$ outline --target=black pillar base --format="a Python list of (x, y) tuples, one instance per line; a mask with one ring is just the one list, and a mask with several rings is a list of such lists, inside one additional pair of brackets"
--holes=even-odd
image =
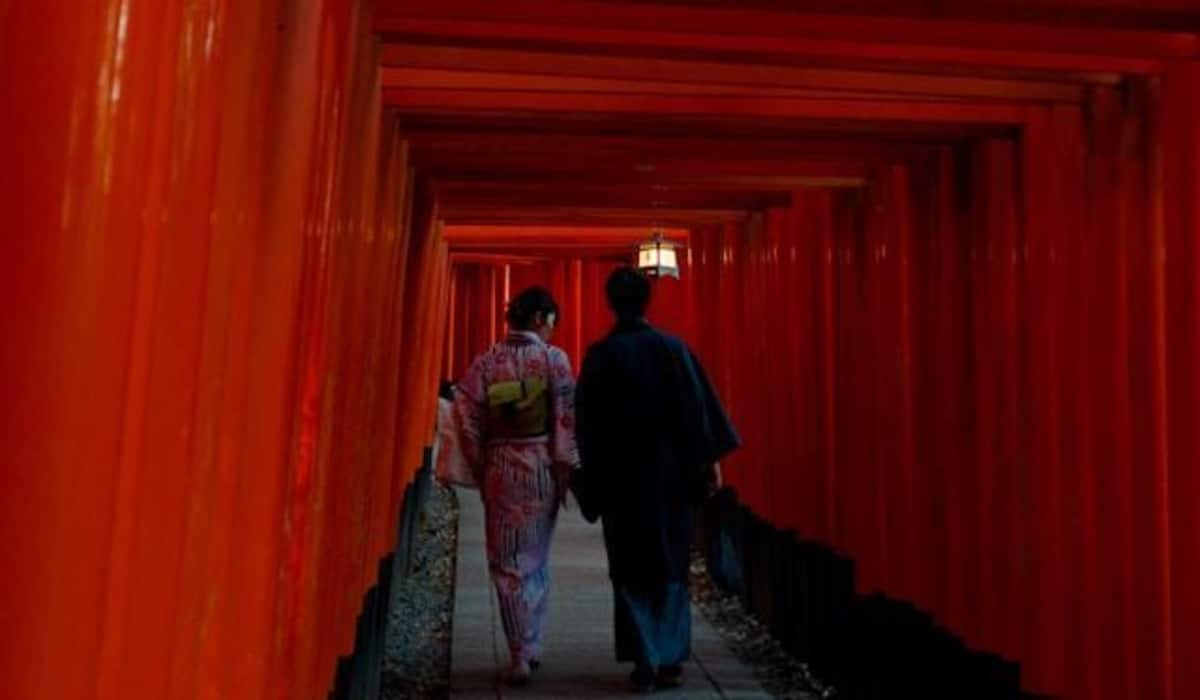
[(931, 616), (908, 603), (879, 594), (861, 596), (856, 593), (854, 562), (820, 543), (801, 540), (793, 533), (775, 528), (738, 503), (735, 491), (724, 488), (705, 508), (699, 534), (712, 578), (729, 593), (739, 595), (747, 610), (756, 616), (789, 653), (808, 664), (819, 679), (834, 686), (842, 698), (970, 698), (974, 700), (996, 700), (1021, 697), (1019, 664), (985, 651), (968, 649), (957, 637), (935, 623)]

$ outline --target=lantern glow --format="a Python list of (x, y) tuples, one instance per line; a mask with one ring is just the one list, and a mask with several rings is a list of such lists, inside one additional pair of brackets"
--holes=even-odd
[(678, 258), (675, 244), (665, 240), (660, 232), (655, 232), (654, 236), (649, 240), (638, 245), (637, 268), (651, 278), (672, 277), (679, 279), (679, 273)]

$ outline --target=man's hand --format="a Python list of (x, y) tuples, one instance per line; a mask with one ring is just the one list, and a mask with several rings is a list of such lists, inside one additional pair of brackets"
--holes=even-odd
[(570, 491), (569, 486), (569, 478), (570, 470), (556, 470), (555, 474), (556, 494), (561, 508), (565, 510), (569, 510), (568, 497)]
[(713, 462), (705, 469), (705, 493), (706, 497), (710, 498), (716, 494), (723, 484), (722, 476), (719, 462)]

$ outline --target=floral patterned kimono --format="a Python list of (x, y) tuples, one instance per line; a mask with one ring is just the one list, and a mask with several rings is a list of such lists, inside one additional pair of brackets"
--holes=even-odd
[[(574, 433), (574, 381), (569, 359), (563, 350), (549, 345), (533, 332), (515, 332), (476, 358), (458, 384), (454, 408), (464, 457), (476, 467), (485, 508), (488, 566), (498, 594), (503, 625), (514, 662), (541, 658), (542, 632), (549, 590), (548, 552), (560, 502), (570, 468), (579, 463)], [(489, 387), (522, 380), (537, 382), (548, 394), (547, 434), (530, 437), (496, 437), (495, 420), (489, 412)]]

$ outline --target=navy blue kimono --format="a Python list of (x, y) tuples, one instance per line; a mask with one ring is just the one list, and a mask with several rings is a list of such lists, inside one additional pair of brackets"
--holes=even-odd
[(608, 337), (590, 347), (583, 362), (576, 395), (577, 440), (581, 458), (582, 479), (590, 503), (581, 505), (601, 516), (615, 598), (617, 660), (631, 661), (648, 668), (681, 663), (690, 656), (690, 606), (687, 588), (692, 512), (704, 484), (705, 468), (739, 446), (740, 441), (697, 359), (683, 342), (639, 320), (619, 323)]

